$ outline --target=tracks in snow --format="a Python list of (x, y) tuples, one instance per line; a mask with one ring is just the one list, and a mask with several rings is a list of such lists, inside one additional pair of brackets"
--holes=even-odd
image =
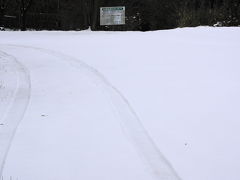
[[(18, 48), (31, 49), (57, 57), (61, 60), (68, 61), (72, 66), (80, 69), (82, 73), (91, 78), (93, 82), (94, 82), (110, 101), (112, 106), (119, 116), (119, 119), (125, 132), (127, 132), (128, 137), (139, 153), (144, 157), (146, 164), (148, 164), (152, 171), (152, 173), (156, 179), (161, 180), (181, 180), (177, 174), (170, 164), (162, 154), (157, 147), (143, 126), (140, 120), (127, 100), (110, 82), (108, 82), (106, 78), (95, 69), (91, 67), (83, 62), (79, 60), (65, 55), (57, 52), (45, 49), (33, 47), (26, 46), (8, 45), (2, 45), (0, 46), (11, 48)], [(17, 127), (15, 124), (15, 128)], [(19, 116), (22, 117), (22, 115)]]
[(1, 67), (0, 71), (6, 79), (2, 78), (1, 81), (1, 86), (0, 90), (1, 96), (0, 103), (2, 103), (0, 121), (2, 125), (0, 127), (0, 178), (2, 175), (3, 169), (8, 152), (10, 147), (17, 128), (24, 115), (26, 109), (30, 98), (30, 78), (28, 72), (23, 65), (18, 62), (15, 58), (1, 51), (0, 52), (0, 67)]

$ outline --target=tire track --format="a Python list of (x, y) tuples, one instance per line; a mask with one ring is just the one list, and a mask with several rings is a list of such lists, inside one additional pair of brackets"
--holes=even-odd
[(131, 142), (135, 147), (138, 152), (144, 160), (146, 164), (150, 167), (152, 174), (156, 179), (161, 180), (179, 180), (181, 179), (177, 174), (171, 165), (160, 151), (145, 129), (136, 113), (135, 112), (126, 98), (100, 73), (97, 70), (83, 62), (77, 59), (63, 54), (58, 52), (46, 49), (28, 46), (12, 45), (0, 45), (4, 47), (31, 49), (54, 56), (60, 59), (68, 62), (74, 67), (81, 69), (81, 72), (92, 79), (92, 80), (100, 89), (110, 101), (114, 109), (119, 116), (119, 119), (124, 131), (127, 135)]
[(31, 86), (30, 81), (30, 77), (28, 72), (23, 65), (18, 62), (15, 58), (0, 50), (0, 54), (1, 58), (5, 60), (5, 66), (9, 66), (8, 68), (14, 71), (15, 72), (16, 84), (16, 88), (13, 94), (9, 97), (9, 101), (7, 106), (4, 111), (1, 120), (1, 121), (5, 123), (0, 127), (0, 177), (2, 177), (3, 170), (6, 159), (15, 134), (18, 126), (24, 115), (29, 102), (30, 96), (30, 92)]

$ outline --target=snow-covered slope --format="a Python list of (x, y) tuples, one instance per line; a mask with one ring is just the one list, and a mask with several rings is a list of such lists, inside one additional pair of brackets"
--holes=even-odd
[[(25, 115), (20, 124), (8, 154), (3, 173), (4, 178), (14, 177), (23, 180), (82, 179), (91, 180), (100, 179), (149, 180), (153, 179), (170, 180), (179, 179), (171, 165), (183, 180), (210, 180), (214, 179), (223, 180), (238, 180), (240, 176), (238, 169), (240, 168), (240, 136), (239, 132), (240, 122), (240, 64), (239, 59), (240, 37), (240, 28), (209, 28), (201, 27), (142, 33), (132, 32), (0, 32), (1, 65), (0, 92), (0, 119), (5, 121), (16, 119), (16, 126), (25, 111)], [(4, 132), (14, 132), (14, 129), (6, 130), (8, 122), (1, 122), (0, 138), (3, 144)], [(1, 157), (7, 148), (6, 143), (0, 147)], [(31, 92), (31, 97), (26, 111), (24, 110)], [(19, 110), (12, 110), (15, 105)], [(86, 67), (82, 62), (91, 65)], [(19, 92), (19, 98), (15, 95)]]

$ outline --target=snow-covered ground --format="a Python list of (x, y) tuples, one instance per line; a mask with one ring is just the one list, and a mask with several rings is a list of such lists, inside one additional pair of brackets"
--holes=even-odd
[[(3, 172), (4, 179), (12, 178), (22, 180), (64, 180), (68, 179), (101, 180), (178, 180), (178, 176), (183, 180), (240, 180), (240, 53), (240, 28), (220, 28), (200, 27), (141, 33), (142, 32), (92, 32), (88, 31), (76, 32), (0, 32), (0, 163), (7, 157)], [(18, 125), (17, 131), (12, 141), (12, 137)], [(9, 152), (9, 142), (12, 142)]]

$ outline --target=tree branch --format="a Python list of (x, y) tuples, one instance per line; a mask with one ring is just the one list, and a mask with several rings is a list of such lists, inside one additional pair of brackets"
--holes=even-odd
[(32, 4), (32, 0), (28, 0), (26, 7), (25, 6), (24, 11), (27, 11), (31, 5)]

